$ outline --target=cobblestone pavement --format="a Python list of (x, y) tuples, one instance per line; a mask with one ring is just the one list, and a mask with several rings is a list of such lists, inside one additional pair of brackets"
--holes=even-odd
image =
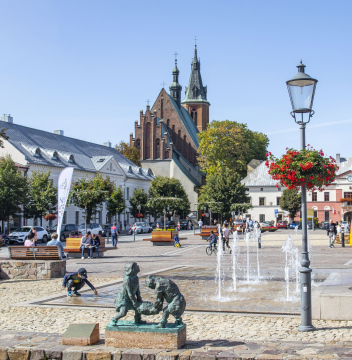
[[(210, 313), (186, 312), (183, 318), (187, 326), (188, 346), (192, 345), (206, 349), (216, 350), (216, 346), (234, 347), (230, 343), (242, 342), (255, 348), (254, 343), (263, 352), (263, 344), (265, 344), (268, 357), (284, 353), (301, 358), (341, 358), (352, 352), (352, 321), (313, 321), (316, 331), (305, 333), (298, 332), (299, 318), (268, 316), (246, 316), (224, 313)], [(70, 322), (99, 322), (102, 335), (104, 334), (104, 328), (114, 314), (114, 310), (52, 307), (14, 306), (16, 304), (51, 295), (64, 293), (61, 289), (62, 279), (43, 280), (0, 281), (1, 302), (0, 307), (0, 346), (5, 346), (7, 341), (10, 345), (11, 331), (26, 332), (55, 333), (62, 334)], [(74, 271), (83, 266), (87, 268), (90, 280), (96, 287), (110, 280), (120, 280), (123, 275), (123, 265), (129, 261), (136, 261), (141, 266), (141, 274), (178, 265), (207, 266), (215, 269), (217, 258), (206, 256), (204, 248), (206, 244), (191, 232), (183, 232), (181, 238), (187, 233), (188, 240), (181, 240), (183, 247), (179, 249), (171, 247), (154, 247), (140, 237), (134, 242), (128, 236), (118, 243), (118, 249), (109, 252), (109, 256), (94, 260), (69, 259), (67, 263), (67, 271)], [(352, 248), (348, 244), (344, 249), (339, 245), (334, 249), (327, 248), (326, 233), (321, 231), (314, 234), (317, 239), (312, 239), (312, 268), (333, 269), (352, 270)], [(281, 266), (283, 257), (281, 247), (289, 232), (282, 232), (282, 238), (263, 236), (263, 247), (260, 251), (261, 267), (269, 267)], [(159, 317), (147, 317), (152, 321), (158, 321)], [(8, 337), (8, 341), (3, 338), (4, 333)], [(128, 314), (128, 319), (132, 319), (132, 314)]]

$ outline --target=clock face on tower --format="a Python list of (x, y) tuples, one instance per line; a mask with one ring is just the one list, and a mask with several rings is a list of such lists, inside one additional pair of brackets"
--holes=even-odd
[(352, 175), (349, 175), (347, 178), (348, 181), (351, 182), (352, 182)]

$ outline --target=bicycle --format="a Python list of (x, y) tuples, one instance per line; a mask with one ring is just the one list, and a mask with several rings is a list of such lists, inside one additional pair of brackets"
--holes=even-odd
[(213, 246), (211, 249), (210, 245), (206, 247), (206, 254), (210, 256), (213, 252), (216, 256), (217, 252), (217, 248), (216, 244), (213, 244)]

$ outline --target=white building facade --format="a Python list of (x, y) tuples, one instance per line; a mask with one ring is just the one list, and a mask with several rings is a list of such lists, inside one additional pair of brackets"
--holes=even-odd
[[(116, 186), (122, 188), (124, 195), (126, 208), (122, 214), (112, 220), (118, 220), (124, 228), (133, 223), (135, 218), (129, 213), (129, 200), (135, 188), (141, 188), (147, 193), (154, 177), (151, 170), (139, 167), (126, 158), (108, 143), (100, 145), (64, 136), (62, 130), (51, 133), (15, 124), (3, 117), (0, 121), (0, 128), (7, 128), (6, 133), (9, 139), (4, 141), (4, 148), (0, 148), (0, 158), (9, 154), (26, 176), (30, 177), (33, 172), (38, 171), (45, 173), (49, 171), (55, 187), (57, 187), (59, 173), (67, 166), (74, 167), (73, 182), (85, 177), (90, 178), (94, 177), (98, 172), (114, 181)], [(66, 209), (62, 224), (74, 224), (78, 225), (84, 223), (84, 215), (83, 210), (69, 203)], [(101, 210), (96, 214), (96, 218), (91, 221), (103, 224), (108, 222), (106, 204), (102, 204)], [(19, 216), (18, 225), (37, 225), (35, 219), (24, 219)], [(43, 227), (55, 225), (57, 220), (50, 222), (43, 219)]]

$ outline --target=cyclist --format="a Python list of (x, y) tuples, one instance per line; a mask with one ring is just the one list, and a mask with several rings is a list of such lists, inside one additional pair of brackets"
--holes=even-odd
[(210, 248), (212, 251), (212, 246), (214, 243), (214, 247), (216, 247), (217, 241), (217, 237), (214, 233), (212, 229), (211, 231), (211, 234), (209, 238), (206, 240), (209, 241), (210, 239)]

